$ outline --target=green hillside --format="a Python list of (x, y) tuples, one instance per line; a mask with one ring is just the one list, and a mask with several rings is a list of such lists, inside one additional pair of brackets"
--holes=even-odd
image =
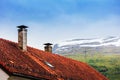
[(98, 53), (94, 54), (78, 54), (64, 55), (62, 55), (76, 60), (88, 63), (90, 65), (100, 72), (104, 75), (111, 80), (120, 80), (120, 54), (109, 54), (105, 55), (103, 54)]

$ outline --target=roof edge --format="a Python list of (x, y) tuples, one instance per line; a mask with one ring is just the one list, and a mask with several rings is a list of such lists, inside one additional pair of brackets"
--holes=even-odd
[(14, 77), (15, 76), (26, 78), (37, 80), (43, 79), (44, 80), (48, 80), (50, 79), (41, 78), (43, 77), (39, 78), (32, 76), (24, 74), (16, 73), (12, 73)]
[(13, 74), (8, 70), (5, 68), (0, 64), (0, 68), (5, 72), (7, 73), (5, 74), (8, 74), (10, 76)]

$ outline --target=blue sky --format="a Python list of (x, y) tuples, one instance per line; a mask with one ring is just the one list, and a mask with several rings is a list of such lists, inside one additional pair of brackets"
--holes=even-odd
[(18, 26), (22, 24), (29, 26), (28, 33), (28, 45), (39, 48), (43, 48), (42, 44), (46, 42), (50, 42), (54, 43), (70, 39), (81, 38), (90, 38), (112, 36), (120, 36), (120, 0), (0, 0), (0, 38), (8, 39), (17, 42), (17, 30), (16, 26)]

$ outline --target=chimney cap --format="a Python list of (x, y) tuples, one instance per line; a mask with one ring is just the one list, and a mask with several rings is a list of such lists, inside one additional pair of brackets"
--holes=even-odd
[(24, 25), (19, 25), (21, 26), (18, 26), (16, 27), (21, 29), (24, 28), (28, 28), (28, 27)]
[(46, 43), (43, 45), (54, 45), (51, 43)]

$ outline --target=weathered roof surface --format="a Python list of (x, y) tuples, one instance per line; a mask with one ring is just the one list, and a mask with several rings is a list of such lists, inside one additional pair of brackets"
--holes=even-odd
[(77, 61), (67, 58), (64, 57), (56, 54), (52, 54), (48, 52), (43, 52), (45, 51), (40, 50), (30, 47), (28, 47), (27, 52), (23, 52), (19, 49), (18, 44), (4, 39), (0, 39), (0, 66), (4, 68), (7, 71), (12, 74), (17, 75), (21, 75), (28, 76), (36, 78), (44, 78), (48, 80), (109, 80), (106, 78), (94, 69), (85, 63)]

